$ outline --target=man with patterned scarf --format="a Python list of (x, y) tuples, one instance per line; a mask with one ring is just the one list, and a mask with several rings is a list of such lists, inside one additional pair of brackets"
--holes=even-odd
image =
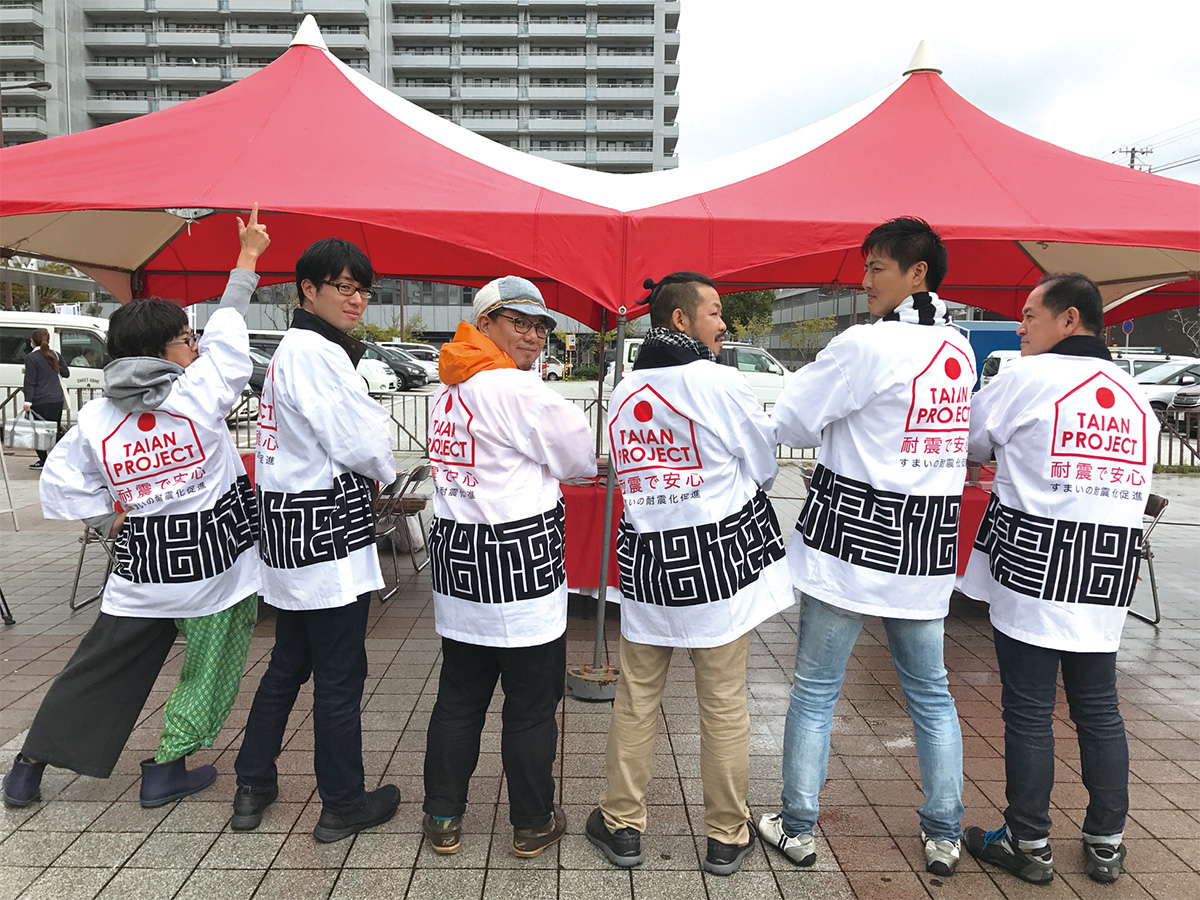
[(799, 867), (815, 863), (818, 798), (826, 777), (833, 714), (850, 656), (866, 615), (881, 616), (892, 658), (915, 730), (915, 743), (925, 801), (918, 810), (928, 872), (945, 877), (954, 873), (960, 857), (963, 777), (961, 732), (943, 661), (943, 626), (956, 573), (957, 529), (966, 462), (971, 390), (975, 379), (972, 352), (965, 338), (953, 328), (936, 291), (947, 271), (947, 253), (939, 236), (921, 219), (899, 217), (874, 228), (862, 244), (869, 311), (881, 321), (851, 328), (837, 337), (785, 387), (774, 412), (779, 442), (794, 447), (821, 447), (808, 496), (788, 550), (793, 582), (802, 594), (794, 678), (784, 736), (782, 812), (759, 821), (765, 839)]
[(647, 826), (646, 789), (652, 773), (661, 699), (674, 647), (687, 648), (694, 668), (700, 715), (700, 771), (704, 792), (707, 851), (702, 868), (715, 875), (732, 875), (752, 848), (755, 834), (747, 806), (750, 732), (745, 683), (751, 629), (793, 603), (781, 530), (766, 494), (777, 473), (774, 428), (741, 373), (716, 362), (725, 334), (720, 298), (711, 280), (702, 275), (679, 271), (648, 287), (651, 327), (630, 375), (615, 388), (609, 406), (610, 453), (625, 503), (618, 534), (621, 600), (620, 674), (606, 749), (607, 787), (585, 826), (588, 838), (615, 866), (630, 867), (642, 862), (641, 837)]

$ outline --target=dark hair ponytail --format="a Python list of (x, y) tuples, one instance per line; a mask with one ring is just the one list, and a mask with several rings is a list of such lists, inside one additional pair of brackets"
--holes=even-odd
[(36, 344), (38, 349), (43, 357), (56, 373), (60, 372), (59, 363), (56, 354), (49, 348), (49, 332), (45, 329), (35, 329), (31, 335), (31, 341)]

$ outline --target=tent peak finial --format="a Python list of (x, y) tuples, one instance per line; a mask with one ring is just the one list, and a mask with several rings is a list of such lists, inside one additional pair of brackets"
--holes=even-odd
[(328, 49), (314, 17), (310, 14), (305, 16), (289, 46), (305, 45), (314, 47), (324, 50)]
[(902, 74), (906, 76), (918, 72), (930, 72), (941, 75), (943, 71), (937, 63), (933, 53), (925, 40), (921, 40), (907, 68)]

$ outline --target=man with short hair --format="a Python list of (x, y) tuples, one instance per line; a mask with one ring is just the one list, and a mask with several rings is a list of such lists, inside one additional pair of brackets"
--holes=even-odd
[(918, 811), (928, 872), (949, 877), (959, 863), (963, 788), (961, 732), (943, 661), (944, 622), (956, 572), (957, 527), (964, 479), (974, 356), (965, 338), (950, 326), (944, 302), (935, 293), (947, 271), (947, 252), (938, 234), (919, 218), (898, 218), (876, 227), (862, 243), (868, 308), (880, 321), (842, 332), (786, 385), (774, 410), (779, 442), (792, 447), (820, 447), (819, 457), (788, 553), (794, 585), (803, 593), (793, 685), (784, 734), (782, 811), (759, 821), (763, 836), (797, 866), (815, 863), (819, 795), (826, 778), (833, 715), (849, 659), (867, 614), (881, 617), (913, 727), (924, 800)]
[(328, 237), (311, 245), (296, 262), (296, 281), (301, 303), (273, 358), (264, 382), (258, 417), (256, 475), (262, 522), (261, 548), (265, 600), (277, 608), (275, 645), (250, 710), (243, 743), (236, 762), (237, 784), (231, 828), (246, 831), (258, 827), (264, 811), (278, 796), (276, 759), (281, 749), (288, 718), (301, 685), (313, 678), (314, 766), (323, 810), (312, 834), (321, 842), (337, 841), (392, 818), (401, 797), (393, 784), (365, 791), (360, 708), (367, 667), (365, 636), (371, 593), (384, 585), (376, 548), (373, 481), (389, 485), (396, 477), (387, 411), (370, 397), (355, 368), (366, 347), (346, 333), (358, 323), (372, 294), (373, 269), (367, 257), (351, 242)]
[(677, 272), (648, 285), (651, 326), (631, 373), (616, 386), (609, 405), (610, 457), (620, 483), (624, 508), (617, 539), (621, 595), (620, 673), (606, 748), (607, 787), (586, 824), (586, 836), (615, 866), (632, 867), (642, 862), (641, 836), (647, 828), (646, 788), (652, 775), (662, 696), (674, 648), (686, 648), (694, 666), (700, 730), (700, 773), (704, 791), (705, 871), (722, 876), (734, 874), (753, 847), (755, 834), (748, 810), (750, 725), (746, 699), (746, 672), (752, 628), (793, 603), (781, 530), (766, 494), (777, 473), (774, 429), (741, 372), (717, 363), (725, 332), (720, 298), (711, 279), (694, 272)]
[(1020, 328), (1022, 358), (1010, 362), (974, 399), (969, 452), (971, 460), (998, 460), (992, 493), (960, 590), (989, 604), (1002, 690), (1007, 802), (1004, 825), (992, 832), (968, 827), (964, 840), (971, 855), (1036, 884), (1053, 879), (1049, 805), (1055, 774), (1053, 719), (1059, 670), (1079, 743), (1082, 779), (1090, 798), (1081, 828), (1085, 871), (1093, 880), (1109, 884), (1118, 878), (1127, 852), (1122, 838), (1128, 807), (1128, 745), (1118, 702), (1115, 663), (1121, 633), (1136, 586), (1142, 546), (1142, 515), (1149, 497), (1158, 420), (1134, 381), (1114, 364), (1099, 334), (1104, 325), (1101, 295), (1095, 283), (1079, 273), (1044, 276), (1027, 299)]
[(439, 355), (439, 373), (444, 386), (431, 405), (429, 437), (434, 516), (429, 539), (436, 627), (442, 639), (442, 662), (437, 699), (430, 718), (424, 767), (424, 833), (436, 853), (453, 854), (459, 849), (470, 778), (477, 765), (485, 716), (499, 679), (503, 690), (501, 756), (508, 789), (514, 854), (532, 858), (561, 839), (567, 824), (562, 808), (555, 803), (554, 763), (557, 756), (557, 709), (563, 695), (566, 661), (565, 510), (558, 481), (597, 474), (591, 431), (583, 411), (543, 383), (533, 367), (555, 325), (535, 284), (510, 275), (487, 283), (474, 297), (474, 324), (463, 322)]

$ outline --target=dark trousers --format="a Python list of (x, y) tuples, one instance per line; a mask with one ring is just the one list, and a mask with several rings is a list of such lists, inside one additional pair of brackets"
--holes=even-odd
[[(64, 400), (53, 403), (47, 403), (31, 404), (31, 411), (41, 418), (55, 423), (58, 427), (56, 441), (62, 437), (61, 419), (64, 405)], [(39, 461), (44, 463), (49, 451), (36, 450)]]
[(111, 773), (138, 719), (178, 632), (173, 620), (114, 616), (101, 612), (43, 699), (22, 748), (25, 757), (92, 777), (107, 778)]
[(1060, 665), (1070, 716), (1076, 727), (1081, 760), (1082, 780), (1090, 796), (1082, 831), (1089, 836), (1113, 836), (1123, 833), (1128, 807), (1128, 748), (1123, 720), (1119, 712), (1115, 667), (1116, 653), (1079, 653), (1036, 647), (994, 631), (994, 639), (1002, 686), (1003, 719), (1005, 724), (1006, 822), (1016, 840), (1040, 840), (1050, 833), (1049, 805), (1054, 779), (1054, 739), (1052, 723)]
[(249, 713), (242, 745), (235, 764), (238, 785), (262, 791), (277, 785), (276, 759), (281, 750), (287, 723), (301, 685), (313, 676), (314, 764), (319, 794), (325, 810), (340, 815), (359, 806), (365, 792), (361, 729), (361, 703), (367, 668), (365, 638), (371, 595), (365, 592), (352, 604), (334, 608), (297, 611), (277, 610), (275, 644)]
[(460, 816), (467, 808), (468, 783), (476, 767), (487, 710), (499, 678), (505, 696), (502, 711), (502, 762), (508, 786), (511, 824), (516, 828), (535, 828), (544, 825), (553, 814), (555, 786), (553, 768), (557, 753), (558, 734), (556, 712), (564, 691), (566, 656), (566, 635), (539, 646), (512, 648), (488, 647), (442, 638), (443, 656), (438, 695), (430, 720), (424, 766), (425, 812), (440, 817)]

